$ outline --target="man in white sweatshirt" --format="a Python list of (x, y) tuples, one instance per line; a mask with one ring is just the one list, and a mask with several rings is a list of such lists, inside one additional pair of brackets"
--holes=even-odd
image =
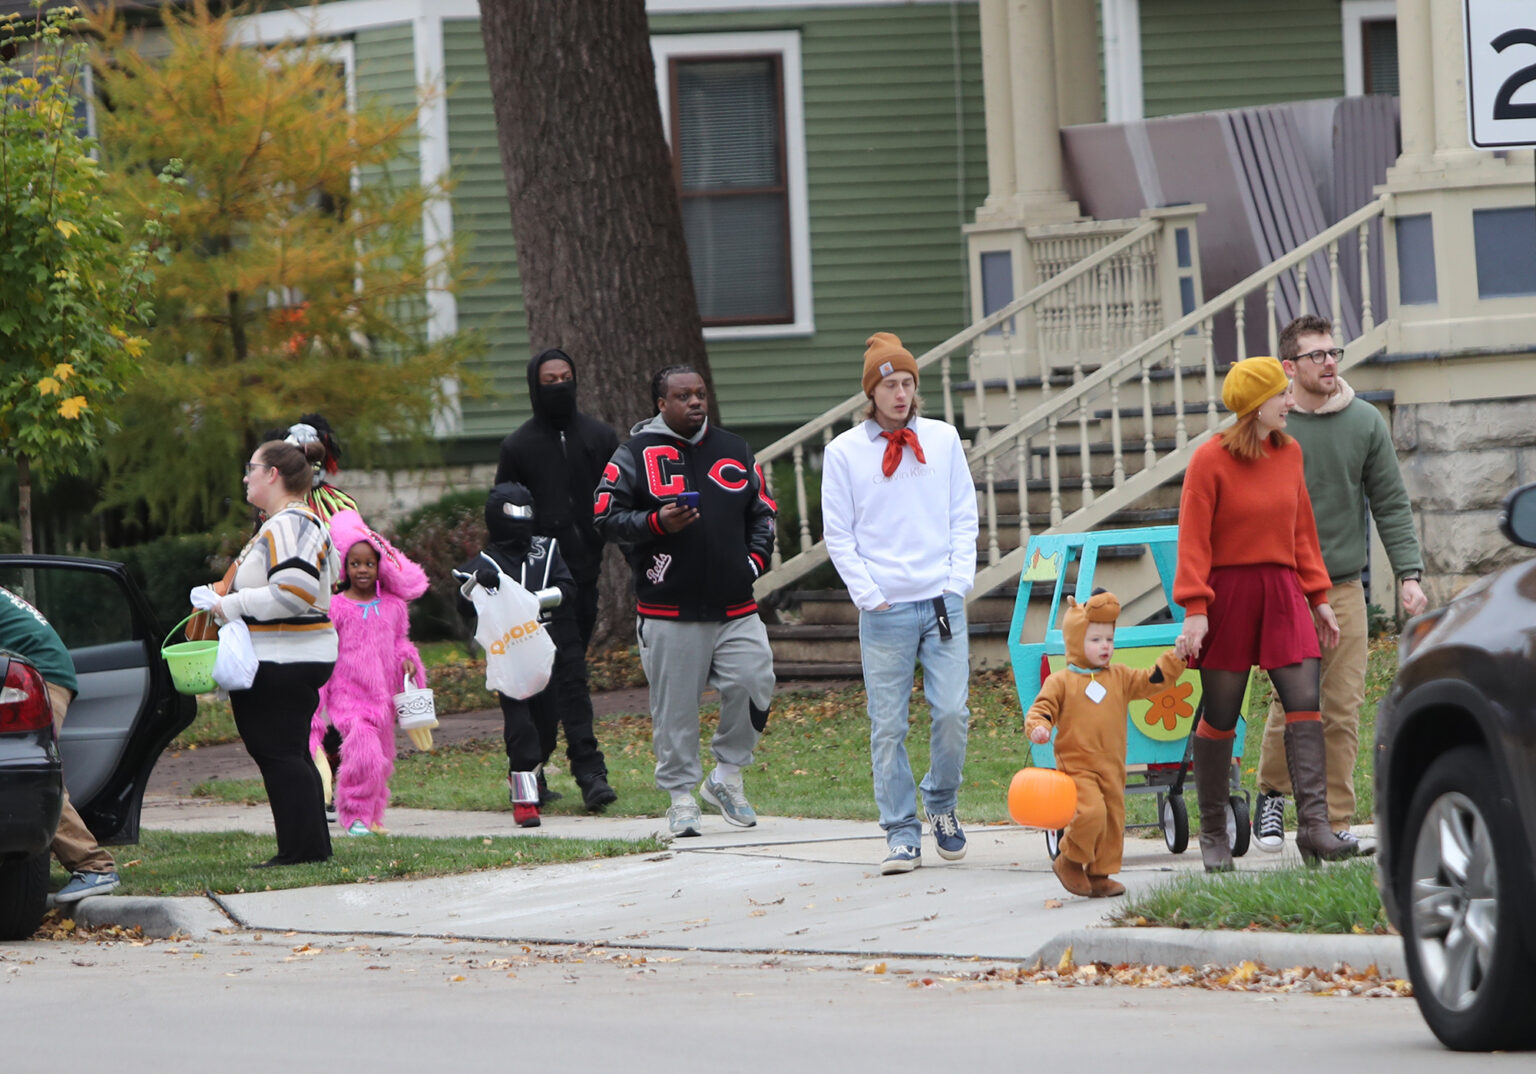
[(822, 492), (824, 531), (830, 556), (860, 613), (860, 646), (870, 720), (874, 794), (888, 845), (881, 873), (907, 873), (921, 864), (921, 831), (911, 768), (905, 745), (915, 663), (924, 666), (924, 692), (931, 708), (930, 765), (920, 787), (939, 856), (951, 861), (964, 857), (967, 841), (955, 815), (968, 734), (968, 643), (964, 599), (974, 582), (978, 525), (974, 487), (957, 430), (943, 421), (918, 417), (917, 364), (895, 335), (881, 331), (868, 339), (861, 383), (870, 400), (863, 423), (837, 437), (825, 450)]

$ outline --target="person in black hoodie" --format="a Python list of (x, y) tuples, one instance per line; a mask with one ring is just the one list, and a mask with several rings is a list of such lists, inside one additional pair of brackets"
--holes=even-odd
[[(707, 423), (705, 384), (696, 370), (675, 365), (657, 372), (651, 388), (659, 413), (636, 426), (605, 467), (594, 504), (596, 525), (606, 538), (622, 544), (634, 575), (641, 661), (650, 687), (657, 786), (670, 794), (669, 829), (676, 836), (700, 835), (700, 814), (692, 787), (732, 825), (752, 827), (757, 820), (743, 790), (742, 769), (751, 763), (758, 736), (765, 727), (775, 683), (770, 645), (752, 592), (755, 579), (767, 567), (773, 543), (776, 508), (767, 491), (762, 472), (744, 439)], [(699, 706), (702, 691), (712, 684), (720, 694), (719, 727), (710, 744), (717, 766), (701, 784)]]
[(504, 439), (494, 483), (517, 482), (530, 490), (537, 509), (536, 533), (556, 539), (575, 582), (574, 612), (583, 647), (589, 645), (595, 624), (604, 538), (593, 525), (592, 500), (604, 466), (620, 444), (616, 433), (610, 425), (577, 411), (577, 383), (572, 358), (562, 350), (552, 347), (531, 358), (526, 371), (533, 416)]
[[(554, 744), (553, 722), (558, 719), (565, 726), (569, 766), (588, 810), (597, 811), (618, 798), (608, 782), (605, 761), (594, 734), (594, 716), (587, 683), (585, 654), (572, 605), (575, 584), (556, 540), (536, 534), (537, 515), (529, 489), (512, 482), (497, 484), (488, 495), (485, 512), (489, 543), (483, 554), (467, 561), (455, 569), (455, 576), (467, 580), (490, 568), (484, 557), (489, 555), (501, 572), (540, 598), (541, 617), (557, 649), (550, 680), (544, 691), (524, 700), (498, 695), (504, 717), (504, 738), (509, 764), (509, 794), (519, 826), (539, 827), (539, 776)], [(459, 598), (460, 613), (473, 622), (475, 609), (461, 592)], [(491, 575), (480, 582), (490, 589), (497, 580)]]

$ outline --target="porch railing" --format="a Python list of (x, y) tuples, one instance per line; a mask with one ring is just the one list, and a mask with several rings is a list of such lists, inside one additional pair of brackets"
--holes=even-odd
[[(939, 366), (944, 418), (953, 423), (966, 407), (953, 382), (951, 360), (963, 353), (969, 363), (974, 397), (968, 458), (981, 501), (982, 550), (973, 600), (1017, 579), (1031, 527), (1030, 492), (1041, 494), (1044, 532), (1089, 530), (1181, 474), (1195, 448), (1231, 419), (1220, 406), (1219, 366), (1248, 355), (1255, 336), (1277, 350), (1279, 294), (1299, 296), (1299, 313), (1308, 312), (1308, 295), (1327, 294), (1329, 315), (1346, 350), (1340, 368), (1347, 368), (1382, 349), (1386, 332), (1373, 318), (1369, 244), (1372, 224), (1382, 217), (1388, 196), (1382, 196), (1172, 323), (1116, 354), (1093, 344), (1119, 335), (1111, 320), (1137, 316), (1136, 273), (1128, 273), (1124, 304), (1108, 300), (1116, 289), (1099, 287), (1106, 298), (1079, 329), (1078, 345), (1068, 348), (1070, 369), (1057, 364), (1059, 350), (1028, 324), (1042, 308), (1083, 309), (1062, 290), (1114, 272), (1116, 260), (1153, 257), (1164, 221), (1150, 220), (917, 358), (920, 371)], [(866, 399), (860, 392), (758, 453), (763, 466), (787, 457), (792, 461), (793, 490), (774, 489), (781, 502), (790, 494), (798, 511), (798, 534), (781, 534), (771, 568), (755, 584), (760, 600), (829, 560), (822, 536), (813, 532), (805, 476), (809, 450), (820, 450), (840, 430), (860, 422)], [(999, 500), (1012, 484), (1017, 496), (1017, 541), (1008, 543)], [(1358, 254), (1360, 286), (1349, 287), (1340, 268), (1350, 254)], [(1077, 455), (1077, 474), (1064, 475), (1063, 455)], [(1140, 436), (1125, 437), (1122, 425), (1139, 420)], [(781, 557), (782, 546), (797, 536), (798, 551)], [(1351, 324), (1361, 326), (1355, 339), (1343, 338)], [(1250, 324), (1264, 317), (1263, 331)], [(1158, 438), (1160, 424), (1172, 434)]]

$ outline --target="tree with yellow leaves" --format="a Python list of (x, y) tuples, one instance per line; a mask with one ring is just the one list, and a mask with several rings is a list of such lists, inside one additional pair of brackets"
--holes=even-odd
[(135, 240), (127, 238), (121, 216), (103, 207), (101, 175), (77, 107), (86, 57), (85, 46), (71, 37), (80, 22), (73, 8), (0, 18), (0, 445), (17, 467), (22, 551), (33, 551), (31, 495), (34, 477), (80, 471), (91, 458), (107, 428), (112, 405), (135, 370), (146, 343), (135, 333), (151, 313), (148, 264), (167, 202), (176, 189), (173, 176), (156, 171)]
[(458, 274), (455, 251), (423, 240), (422, 215), (445, 190), (421, 186), (415, 156), (416, 114), (349, 100), (343, 70), (324, 41), (313, 39), (263, 47), (238, 41), (236, 11), (214, 15), (201, 1), (189, 7), (163, 7), (151, 48), (109, 11), (94, 22), (101, 39), (98, 84), (105, 103), (99, 122), (106, 167), (125, 218), (135, 218), (156, 194), (154, 168), (169, 158), (184, 158), (187, 194), (170, 230), (169, 255), (155, 274), (156, 317), (140, 374), (128, 388), (122, 428), (107, 443), (108, 503), (133, 513), (151, 527), (180, 532), (207, 529), (243, 512), (239, 471), (264, 429), (285, 428), (305, 412), (322, 412), (353, 449), (423, 434), (443, 414), (473, 340), (431, 331), (432, 293), (452, 291)]

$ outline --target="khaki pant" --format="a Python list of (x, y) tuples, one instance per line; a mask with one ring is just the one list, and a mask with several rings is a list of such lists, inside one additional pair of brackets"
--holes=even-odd
[[(1353, 773), (1357, 757), (1359, 713), (1363, 703), (1368, 650), (1367, 639), (1368, 619), (1362, 581), (1356, 580), (1331, 586), (1327, 597), (1340, 627), (1340, 643), (1334, 650), (1323, 649), (1321, 664), (1321, 719), (1325, 740), (1327, 783), (1326, 795), (1331, 827), (1335, 830), (1348, 830), (1356, 808)], [(1284, 711), (1276, 698), (1268, 713), (1258, 769), (1258, 789), (1292, 795), (1284, 744)]]
[[(70, 872), (109, 873), (116, 871), (115, 861), (109, 853), (101, 848), (71, 803), (65, 789), (60, 819), (51, 848), (53, 853), (63, 867)], [(51, 683), (46, 683), (56, 734), (61, 728), (72, 697), (67, 688)]]

